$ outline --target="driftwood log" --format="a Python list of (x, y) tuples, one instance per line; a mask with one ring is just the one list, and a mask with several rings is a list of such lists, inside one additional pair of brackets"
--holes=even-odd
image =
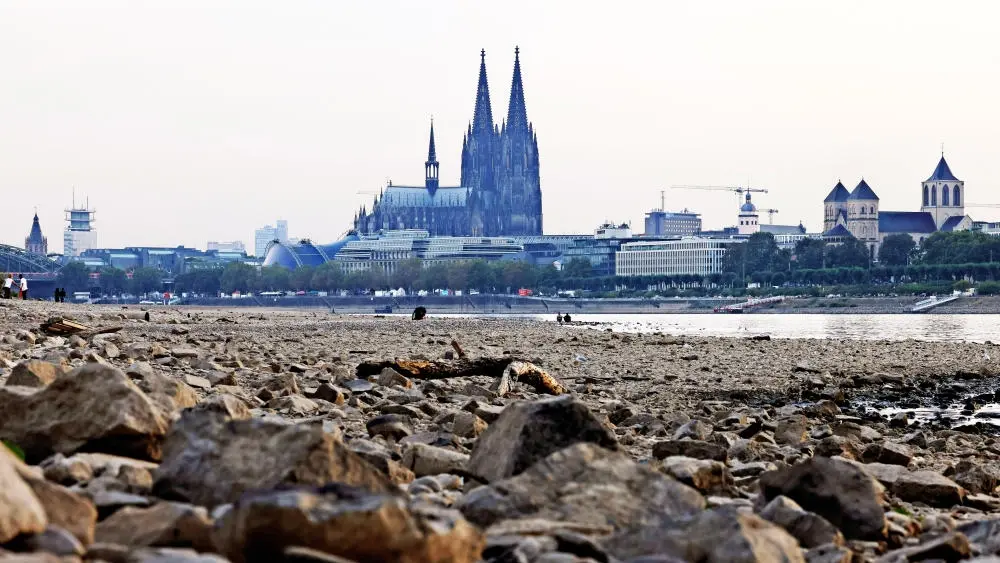
[(356, 376), (363, 379), (379, 374), (386, 368), (390, 368), (411, 379), (422, 380), (432, 380), (474, 376), (486, 376), (495, 378), (492, 388), (499, 395), (504, 395), (509, 392), (513, 383), (520, 382), (530, 386), (540, 393), (555, 395), (568, 393), (568, 391), (555, 377), (531, 363), (507, 357), (508, 358), (483, 358), (471, 359), (463, 358), (453, 361), (423, 360), (400, 360), (373, 362), (363, 362), (357, 366)]

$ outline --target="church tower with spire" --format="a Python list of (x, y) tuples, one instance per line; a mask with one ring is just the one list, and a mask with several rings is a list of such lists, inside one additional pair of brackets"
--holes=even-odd
[(47, 255), (48, 251), (47, 246), (47, 238), (43, 236), (40, 226), (38, 215), (36, 211), (29, 234), (25, 241), (25, 248), (27, 252), (40, 255)]
[(500, 165), (499, 186), (504, 234), (517, 236), (542, 234), (542, 216), (540, 182), (537, 140), (532, 125), (527, 117), (518, 48), (516, 46), (514, 66), (507, 117), (501, 129), (500, 140)]
[(485, 62), (485, 50), (481, 50), (481, 59), (473, 120), (463, 142), (461, 177), (460, 184), (472, 191), (472, 234), (486, 236), (499, 235), (496, 158), (499, 144), (498, 133), (494, 125)]
[(937, 228), (941, 229), (952, 217), (965, 217), (964, 182), (955, 177), (946, 161), (942, 150), (939, 162), (929, 178), (922, 183), (921, 211), (930, 213), (933, 217)]
[(439, 186), (439, 164), (436, 157), (436, 152), (434, 134), (433, 119), (430, 128), (430, 135), (428, 155), (427, 161), (425, 161), (425, 187), (432, 195), (436, 192)]

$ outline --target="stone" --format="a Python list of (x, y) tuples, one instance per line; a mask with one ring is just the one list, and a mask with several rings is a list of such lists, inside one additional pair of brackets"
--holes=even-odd
[(38, 360), (26, 360), (15, 365), (4, 385), (13, 386), (21, 386), (39, 388), (44, 387), (52, 383), (55, 379), (66, 372), (61, 366), (52, 363)]
[(518, 402), (507, 407), (496, 421), (492, 423), (476, 442), (469, 461), (468, 472), (490, 483), (519, 474), (535, 463), (551, 454), (574, 444), (582, 442), (592, 443), (610, 450), (617, 450), (619, 446), (613, 435), (587, 407), (569, 394), (530, 402)]
[(688, 520), (705, 508), (705, 498), (695, 490), (644, 465), (638, 464), (623, 453), (608, 450), (588, 442), (579, 442), (569, 447), (551, 454), (514, 476), (470, 491), (456, 505), (469, 521), (484, 528), (505, 520), (524, 519), (542, 519), (607, 531), (601, 545), (614, 557), (625, 558), (648, 553), (635, 540), (648, 530), (668, 529)]
[(661, 459), (672, 456), (681, 456), (698, 459), (719, 461), (725, 463), (728, 459), (728, 450), (720, 445), (699, 440), (684, 439), (686, 440), (667, 440), (654, 443), (652, 450), (653, 458)]
[(823, 457), (841, 457), (851, 460), (859, 460), (863, 457), (859, 445), (852, 439), (841, 436), (833, 435), (822, 439), (816, 446), (814, 454)]
[(42, 533), (48, 525), (48, 519), (44, 508), (30, 486), (21, 478), (21, 473), (27, 469), (22, 462), (13, 456), (6, 447), (0, 444), (0, 546), (22, 534), (35, 534)]
[(409, 379), (390, 367), (385, 367), (377, 378), (377, 383), (382, 386), (388, 387), (399, 386), (406, 388), (413, 388), (413, 383)]
[(673, 456), (663, 459), (661, 468), (664, 473), (683, 483), (696, 489), (704, 494), (721, 494), (731, 490), (734, 484), (733, 479), (724, 463), (712, 460), (702, 460), (680, 456)]
[(453, 422), (453, 431), (456, 435), (467, 438), (475, 438), (481, 435), (488, 427), (487, 423), (475, 414), (462, 411), (456, 413)]
[(805, 510), (818, 514), (842, 531), (847, 539), (880, 539), (885, 537), (887, 524), (881, 504), (881, 487), (867, 472), (849, 462), (830, 458), (813, 457), (800, 464), (762, 474), (759, 479), (759, 487), (763, 501), (768, 502), (781, 495), (785, 496), (796, 502)]
[(891, 552), (876, 561), (879, 563), (888, 563), (931, 560), (936, 561), (946, 561), (950, 562), (964, 560), (970, 557), (972, 552), (968, 537), (960, 532), (951, 532), (926, 541), (918, 545)]
[(739, 563), (781, 562), (792, 563), (806, 562), (797, 541), (783, 529), (752, 514), (745, 514), (729, 506), (697, 514), (690, 523), (656, 533), (651, 530), (635, 543), (636, 550), (647, 553), (656, 553), (673, 556), (682, 561), (693, 561)]
[(809, 440), (809, 419), (802, 415), (784, 417), (778, 421), (774, 434), (775, 443), (794, 446), (798, 446)]
[(262, 388), (257, 393), (257, 397), (264, 401), (269, 401), (277, 397), (301, 394), (295, 374), (288, 373), (274, 376), (266, 382)]
[(98, 515), (97, 509), (92, 501), (71, 491), (60, 485), (48, 481), (36, 473), (25, 468), (20, 472), (25, 483), (29, 486), (48, 517), (49, 524), (54, 525), (66, 530), (74, 536), (84, 545), (88, 545), (94, 541), (94, 530)]
[(866, 463), (874, 462), (894, 465), (907, 466), (912, 460), (913, 456), (911, 448), (905, 444), (883, 441), (885, 442), (875, 443), (870, 445), (864, 450), (863, 459)]
[(385, 414), (369, 419), (366, 423), (366, 428), (370, 437), (381, 436), (396, 441), (413, 434), (412, 423), (409, 416), (396, 414)]
[(768, 503), (760, 512), (759, 516), (781, 527), (790, 533), (804, 548), (813, 548), (828, 544), (843, 545), (844, 539), (840, 531), (823, 517), (804, 510), (794, 501), (784, 496), (778, 496)]
[(329, 383), (322, 383), (313, 394), (312, 398), (324, 400), (337, 405), (343, 405), (346, 401), (345, 391)]
[(845, 547), (834, 544), (828, 544), (817, 547), (805, 551), (804, 556), (807, 563), (853, 563), (855, 559), (852, 551)]
[(972, 494), (992, 494), (1000, 483), (1000, 470), (995, 465), (988, 463), (982, 463), (970, 460), (962, 460), (957, 463), (950, 476), (955, 482)]
[(69, 486), (89, 481), (95, 476), (92, 467), (83, 460), (71, 458), (66, 458), (60, 454), (56, 454), (53, 458), (50, 458), (43, 463), (43, 467), (44, 477), (48, 480), (65, 486)]
[(184, 383), (190, 387), (198, 389), (208, 390), (212, 387), (212, 383), (206, 378), (198, 376), (192, 375), (184, 375)]
[(124, 507), (96, 526), (95, 538), (97, 542), (119, 544), (137, 547), (185, 547), (203, 551), (214, 551), (211, 536), (212, 522), (204, 508), (181, 503), (161, 502), (149, 507)]
[(673, 435), (673, 440), (681, 440), (687, 438), (698, 440), (707, 440), (713, 430), (712, 426), (698, 419), (694, 419), (687, 422), (678, 428)]
[(220, 413), (188, 410), (173, 424), (164, 444), (163, 460), (155, 472), (154, 493), (162, 498), (211, 507), (220, 504), (235, 502), (244, 491), (270, 488), (286, 484), (321, 485), (335, 481), (383, 492), (393, 487), (387, 478), (352, 452), (336, 437), (323, 431), (322, 426), (287, 424), (264, 419), (231, 420)]
[(419, 443), (408, 445), (404, 451), (402, 464), (411, 470), (418, 477), (448, 473), (464, 472), (469, 460), (469, 455), (448, 449)]
[[(57, 556), (74, 557), (82, 557), (86, 552), (85, 546), (70, 532), (58, 526), (50, 525), (40, 534), (28, 536), (23, 536), (24, 551), (45, 552)], [(6, 559), (0, 557), (0, 561), (6, 561)]]
[(958, 484), (938, 473), (931, 471), (904, 471), (898, 477), (890, 488), (891, 492), (902, 500), (910, 502), (922, 502), (931, 506), (945, 508), (961, 503), (966, 493)]
[(178, 410), (194, 406), (198, 403), (198, 398), (193, 389), (181, 381), (172, 378), (157, 371), (147, 364), (142, 368), (133, 371), (131, 367), (127, 375), (135, 382), (137, 386), (167, 414), (173, 413)]
[(371, 392), (374, 389), (374, 385), (369, 381), (362, 379), (354, 379), (341, 382), (341, 385), (351, 392), (353, 394), (362, 394)]
[(202, 401), (193, 409), (198, 410), (203, 410), (217, 412), (231, 419), (239, 420), (243, 420), (251, 418), (251, 412), (244, 402), (236, 396), (226, 393), (213, 395)]
[(478, 560), (485, 544), (482, 534), (467, 522), (455, 511), (408, 503), (399, 496), (375, 494), (357, 488), (334, 484), (314, 491), (306, 490), (275, 491), (246, 495), (219, 519), (215, 528), (214, 539), (219, 551), (234, 563), (265, 563), (282, 560), (282, 554), (287, 547), (300, 546), (356, 561), (393, 561), (404, 563), (445, 562), (472, 563)]
[(125, 563), (230, 563), (225, 559), (216, 555), (204, 553), (199, 553), (191, 549), (169, 548), (141, 548), (129, 552)]
[(29, 461), (39, 461), (55, 452), (67, 454), (85, 447), (89, 450), (155, 460), (160, 458), (160, 446), (169, 424), (160, 409), (118, 369), (98, 364), (87, 364), (60, 378), (35, 394), (15, 399), (0, 399), (0, 437), (11, 441), (23, 449)]
[(319, 410), (319, 406), (316, 402), (301, 395), (287, 395), (272, 399), (267, 403), (267, 407), (272, 409), (286, 411), (290, 414), (301, 415), (313, 413)]
[(977, 520), (960, 524), (955, 530), (965, 535), (975, 552), (981, 554), (1000, 554), (1000, 518), (989, 518), (991, 519)]
[(199, 358), (199, 353), (197, 349), (189, 347), (178, 347), (170, 349), (170, 355), (176, 358)]

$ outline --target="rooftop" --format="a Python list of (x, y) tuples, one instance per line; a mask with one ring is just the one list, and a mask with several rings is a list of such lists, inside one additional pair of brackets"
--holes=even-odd
[(931, 176), (926, 180), (927, 182), (940, 181), (961, 181), (955, 177), (942, 154), (941, 158)]

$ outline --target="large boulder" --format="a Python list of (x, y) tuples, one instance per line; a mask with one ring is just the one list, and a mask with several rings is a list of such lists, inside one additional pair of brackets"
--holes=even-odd
[(325, 432), (321, 425), (299, 425), (264, 419), (232, 420), (223, 414), (212, 410), (185, 410), (171, 428), (164, 444), (162, 462), (155, 473), (154, 493), (161, 497), (206, 506), (235, 502), (246, 491), (272, 488), (282, 484), (323, 485), (334, 481), (381, 491), (389, 490), (393, 487), (385, 476), (348, 449), (336, 436)]
[(813, 548), (828, 544), (844, 545), (844, 539), (840, 531), (822, 516), (803, 510), (795, 501), (783, 496), (778, 496), (762, 509), (759, 516), (782, 527), (798, 540), (801, 545), (806, 548)]
[(0, 437), (11, 441), (23, 449), (29, 461), (39, 461), (54, 453), (68, 454), (85, 447), (89, 450), (155, 460), (159, 459), (161, 443), (169, 425), (161, 410), (117, 368), (91, 362), (58, 378), (48, 386), (30, 395), (5, 394), (0, 399)]
[(98, 516), (98, 512), (93, 502), (89, 499), (79, 495), (62, 486), (48, 481), (42, 476), (22, 465), (21, 475), (25, 482), (29, 486), (43, 508), (48, 518), (50, 525), (58, 526), (71, 534), (84, 546), (88, 545), (94, 541), (94, 532)]
[(119, 510), (99, 524), (96, 529), (96, 541), (103, 543), (148, 547), (180, 547), (193, 548), (199, 551), (212, 551), (214, 547), (211, 539), (212, 523), (205, 509), (181, 503), (162, 502), (150, 507), (126, 507)]
[(126, 373), (148, 397), (156, 403), (165, 413), (169, 415), (181, 409), (192, 407), (198, 403), (198, 397), (194, 390), (182, 381), (170, 377), (155, 370), (150, 364), (143, 362), (136, 362), (129, 367)]
[(0, 544), (3, 544), (22, 534), (34, 534), (43, 532), (46, 528), (48, 522), (45, 510), (31, 489), (21, 477), (19, 469), (22, 464), (8, 451), (6, 447), (0, 444)]
[(879, 539), (885, 537), (887, 526), (885, 515), (880, 503), (883, 491), (880, 485), (864, 470), (848, 462), (831, 458), (813, 457), (800, 464), (765, 473), (760, 476), (759, 483), (761, 495), (766, 503), (781, 495), (793, 500), (806, 510), (820, 515), (842, 531), (847, 539)]
[(619, 446), (613, 435), (587, 407), (570, 395), (531, 401), (515, 403), (507, 407), (496, 421), (490, 424), (477, 441), (470, 457), (468, 472), (490, 483), (519, 474), (536, 462), (552, 454), (577, 443), (592, 443), (609, 450), (617, 450)]
[(317, 490), (287, 490), (245, 495), (217, 522), (214, 535), (217, 550), (234, 563), (267, 563), (281, 560), (286, 547), (300, 546), (354, 561), (393, 561), (404, 563), (442, 562), (469, 563), (479, 560), (485, 542), (482, 534), (455, 511), (419, 505), (409, 505), (401, 496), (380, 494), (335, 483)]
[(553, 453), (518, 475), (471, 491), (457, 505), (468, 520), (486, 528), (502, 521), (542, 519), (561, 522), (576, 529), (599, 530), (608, 535), (603, 540), (608, 551), (617, 557), (625, 558), (649, 553), (636, 538), (656, 536), (655, 530), (671, 529), (704, 510), (705, 500), (697, 491), (646, 466), (638, 464), (624, 454), (603, 449), (592, 443), (578, 443), (563, 450)]

